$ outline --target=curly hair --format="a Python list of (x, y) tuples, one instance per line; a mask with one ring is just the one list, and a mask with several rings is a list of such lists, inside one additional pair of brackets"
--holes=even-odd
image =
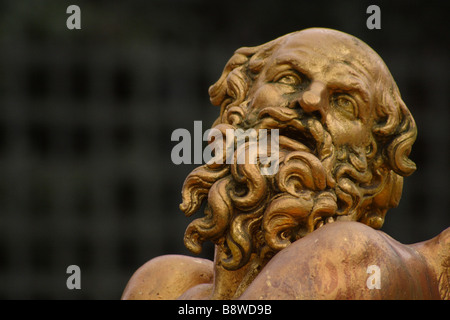
[[(199, 210), (203, 201), (207, 198), (204, 216), (191, 222), (185, 231), (185, 246), (195, 253), (200, 253), (203, 242), (209, 240), (222, 247), (225, 254), (221, 262), (226, 269), (235, 270), (246, 264), (253, 253), (266, 260), (291, 243), (327, 223), (336, 220), (350, 220), (359, 221), (375, 228), (381, 228), (387, 210), (398, 205), (402, 190), (403, 177), (415, 171), (415, 164), (408, 158), (417, 134), (414, 120), (401, 98), (399, 90), (383, 61), (373, 50), (357, 38), (334, 30), (326, 30), (332, 34), (337, 34), (368, 52), (367, 57), (380, 71), (374, 85), (374, 122), (371, 142), (365, 148), (352, 146), (336, 149), (326, 127), (315, 117), (301, 118), (295, 110), (281, 106), (276, 108), (266, 107), (259, 112), (258, 127), (271, 129), (293, 127), (307, 134), (315, 143), (316, 154), (294, 139), (280, 135), (279, 171), (273, 176), (263, 176), (260, 171), (261, 163), (245, 164), (208, 163), (197, 168), (188, 175), (183, 186), (181, 210), (188, 216)], [(238, 49), (227, 63), (220, 78), (209, 90), (212, 105), (220, 106), (220, 114), (213, 126), (225, 135), (226, 130), (248, 127), (247, 108), (250, 88), (276, 48), (284, 42), (289, 34), (262, 45)], [(217, 157), (228, 158), (227, 147), (224, 145)], [(243, 148), (251, 147), (248, 142)]]

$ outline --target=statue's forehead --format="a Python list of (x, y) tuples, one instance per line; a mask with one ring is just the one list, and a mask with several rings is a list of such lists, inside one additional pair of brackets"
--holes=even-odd
[(352, 79), (364, 79), (365, 82), (370, 82), (372, 72), (367, 67), (367, 61), (360, 62), (358, 58), (353, 60), (351, 56), (339, 54), (326, 54), (317, 50), (313, 47), (303, 47), (299, 46), (294, 48), (282, 47), (275, 51), (272, 57), (266, 67), (266, 72), (270, 72), (278, 66), (283, 65), (288, 65), (313, 79), (321, 80), (327, 82), (347, 82)]
[(325, 65), (330, 62), (360, 62), (366, 60), (372, 60), (371, 53), (371, 49), (365, 45), (358, 39), (348, 36), (333, 36), (326, 34), (321, 34), (317, 35), (309, 33), (299, 33), (289, 35), (285, 38), (280, 39), (272, 53), (272, 61), (277, 62), (282, 58), (285, 59), (288, 55), (293, 60), (307, 60), (312, 66), (317, 65)]
[(334, 52), (338, 51), (344, 54), (359, 50), (366, 51), (372, 50), (361, 40), (353, 36), (341, 32), (330, 30), (314, 30), (308, 29), (298, 32), (292, 33), (278, 39), (278, 45), (287, 48), (293, 48), (301, 46), (311, 47), (322, 52)]

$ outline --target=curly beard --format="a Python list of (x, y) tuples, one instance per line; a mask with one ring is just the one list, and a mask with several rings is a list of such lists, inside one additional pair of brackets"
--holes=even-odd
[[(209, 240), (220, 246), (225, 255), (220, 263), (228, 270), (237, 270), (248, 262), (252, 254), (256, 254), (262, 261), (267, 261), (275, 254), (293, 242), (327, 223), (342, 219), (360, 221), (376, 227), (381, 227), (386, 210), (373, 208), (373, 197), (383, 189), (387, 175), (374, 160), (377, 153), (376, 144), (373, 140), (367, 148), (335, 147), (330, 134), (318, 119), (311, 116), (305, 117), (297, 110), (286, 107), (263, 108), (250, 123), (248, 115), (248, 100), (237, 105), (231, 106), (224, 111), (215, 128), (225, 136), (227, 129), (278, 129), (280, 134), (278, 149), (278, 171), (272, 175), (262, 175), (262, 168), (268, 164), (261, 161), (240, 164), (236, 161), (239, 148), (234, 153), (234, 161), (230, 164), (225, 160), (230, 158), (229, 146), (224, 146), (215, 156), (219, 163), (212, 161), (193, 170), (186, 179), (182, 191), (182, 203), (179, 207), (188, 217), (200, 209), (203, 201), (207, 199), (204, 216), (191, 222), (185, 231), (185, 246), (194, 253), (200, 254), (203, 242)], [(247, 151), (252, 146), (250, 141), (241, 146)]]

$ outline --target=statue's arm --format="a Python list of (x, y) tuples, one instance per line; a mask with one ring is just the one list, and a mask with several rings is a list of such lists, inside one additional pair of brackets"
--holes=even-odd
[(431, 271), (419, 253), (411, 247), (401, 244), (383, 233), (357, 222), (337, 222), (326, 225), (294, 243), (273, 257), (240, 298), (245, 299), (439, 299), (436, 282)]
[(165, 255), (150, 260), (136, 271), (129, 281), (122, 295), (122, 300), (169, 300), (177, 298), (189, 289), (199, 284), (208, 283), (212, 282), (213, 274), (213, 262), (208, 260), (179, 255)]
[(435, 275), (436, 279), (437, 279), (440, 296), (442, 300), (450, 300), (450, 227), (449, 227), (437, 236), (430, 240), (412, 245), (410, 246), (419, 252), (420, 252)]

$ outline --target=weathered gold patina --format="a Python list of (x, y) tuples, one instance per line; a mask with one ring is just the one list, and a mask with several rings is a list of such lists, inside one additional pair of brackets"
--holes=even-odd
[[(450, 299), (450, 228), (429, 241), (412, 245), (401, 244), (380, 231), (387, 210), (398, 205), (402, 191), (403, 178), (414, 172), (415, 164), (408, 158), (417, 133), (414, 120), (405, 104), (389, 71), (380, 57), (368, 46), (357, 38), (335, 30), (314, 28), (292, 33), (257, 47), (249, 47), (238, 49), (228, 62), (219, 80), (209, 90), (212, 104), (220, 106), (220, 115), (213, 126), (225, 135), (227, 129), (279, 129), (278, 171), (270, 175), (263, 175), (261, 169), (266, 164), (259, 160), (255, 163), (208, 163), (197, 168), (188, 175), (183, 187), (181, 209), (188, 217), (199, 210), (202, 202), (206, 201), (205, 215), (191, 222), (185, 232), (185, 244), (193, 253), (200, 253), (203, 241), (214, 241), (216, 250), (214, 261), (175, 255), (159, 257), (149, 261), (134, 274), (123, 294), (124, 299)], [(369, 266), (376, 266), (379, 273), (379, 284), (376, 289), (367, 284)], [(215, 154), (216, 159), (229, 159), (226, 146)], [(243, 150), (249, 150), (251, 142), (243, 144)]]

